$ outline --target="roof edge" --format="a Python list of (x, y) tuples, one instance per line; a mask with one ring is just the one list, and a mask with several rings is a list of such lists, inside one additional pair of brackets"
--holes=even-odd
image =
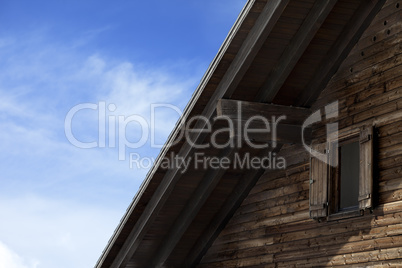
[(247, 2), (239, 14), (236, 20), (214, 58), (208, 67), (199, 84), (192, 95), (181, 116), (158, 155), (154, 164), (147, 174), (139, 189), (133, 199), (108, 242), (94, 268), (101, 268), (114, 243), (117, 239), (129, 217), (133, 211), (158, 168), (163, 158), (169, 150), (169, 145), (174, 141), (180, 130), (179, 123), (184, 121), (189, 115), (204, 89), (230, 45), (244, 21), (248, 15), (256, 0), (249, 0)]

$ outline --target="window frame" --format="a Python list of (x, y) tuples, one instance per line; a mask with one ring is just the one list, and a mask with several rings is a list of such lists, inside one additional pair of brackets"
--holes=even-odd
[[(340, 209), (341, 195), (340, 183), (341, 179), (341, 157), (340, 150), (341, 146), (355, 142), (359, 142), (359, 162), (361, 149), (360, 142), (360, 130), (356, 130), (346, 135), (342, 136), (337, 139), (330, 142), (329, 147), (329, 161), (333, 164), (328, 166), (329, 171), (328, 174), (328, 220), (337, 220), (343, 218), (345, 218), (361, 216), (362, 214), (359, 207), (359, 202), (357, 199), (357, 205), (348, 209)], [(336, 158), (336, 167), (334, 160), (330, 158)], [(360, 181), (359, 177), (355, 179), (357, 179), (359, 183)], [(359, 167), (359, 175), (360, 173), (360, 165)], [(360, 184), (359, 187), (360, 190)]]
[[(360, 216), (367, 210), (372, 211), (373, 206), (373, 202), (372, 198), (373, 194), (373, 125), (366, 125), (343, 133), (338, 133), (340, 136), (330, 136), (326, 143), (313, 143), (312, 148), (318, 148), (322, 151), (326, 152), (327, 156), (327, 163), (318, 160), (312, 155), (310, 158), (310, 193), (309, 197), (310, 211), (310, 218), (321, 221), (325, 217), (328, 221)], [(339, 196), (334, 196), (339, 194), (339, 188), (334, 195), (334, 178), (339, 181), (339, 169), (333, 168), (339, 165), (339, 156), (338, 156), (340, 145), (355, 141), (359, 141), (359, 156), (360, 160), (359, 173), (359, 184), (358, 207), (348, 210), (339, 210)]]

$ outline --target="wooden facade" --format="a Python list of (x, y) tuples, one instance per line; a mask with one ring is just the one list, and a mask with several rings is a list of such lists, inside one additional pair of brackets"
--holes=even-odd
[[(318, 162), (300, 142), (299, 137), (279, 132), (278, 139), (282, 141), (274, 150), (287, 161), (286, 168), (277, 170), (250, 170), (228, 169), (203, 170), (191, 169), (181, 175), (178, 170), (163, 170), (156, 163), (111, 239), (96, 267), (303, 267), (347, 266), (352, 267), (402, 267), (402, 18), (402, 0), (377, 1), (371, 0), (332, 1), (298, 0), (289, 1), (257, 0), (248, 2), (238, 20), (204, 78), (185, 112), (185, 119), (197, 115), (228, 115), (237, 101), (250, 104), (245, 113), (264, 114), (289, 113), (289, 120), (284, 123), (289, 129), (298, 128), (307, 115), (315, 111), (325, 111), (326, 105), (338, 101), (338, 114), (311, 126), (309, 139), (315, 144), (323, 144), (327, 139), (327, 124), (337, 122), (341, 135), (347, 135), (359, 129), (372, 129), (361, 140), (372, 143), (369, 147), (365, 145), (361, 158), (372, 167), (361, 174), (364, 178), (372, 177), (371, 183), (363, 179), (364, 189), (360, 196), (367, 195), (370, 199), (360, 199), (360, 214), (348, 217), (328, 217), (326, 208), (320, 209), (321, 201), (313, 200), (310, 196), (329, 188), (328, 184), (311, 185), (312, 172), (326, 177), (329, 169), (322, 168), (316, 171)], [(192, 157), (196, 152), (231, 158), (234, 153), (264, 155), (268, 151), (249, 148), (194, 149), (183, 140), (173, 146), (166, 146), (160, 156), (173, 152), (184, 157)], [(211, 137), (195, 134), (194, 140), (207, 140)], [(180, 129), (176, 129), (167, 144), (173, 141)], [(222, 127), (223, 122), (215, 122), (213, 129)], [(205, 127), (198, 121), (196, 126)]]
[[(322, 109), (325, 104), (338, 100), (340, 111), (337, 120), (342, 132), (367, 124), (373, 125), (376, 133), (374, 190), (376, 194), (373, 213), (358, 217), (322, 222), (317, 222), (309, 218), (309, 172), (310, 164), (304, 148), (300, 146), (294, 146), (293, 150), (288, 150), (287, 154), (299, 153), (300, 157), (296, 163), (284, 171), (266, 172), (258, 181), (240, 207), (203, 258), (200, 267), (236, 267), (247, 266), (282, 267), (338, 266), (363, 267), (402, 267), (402, 114), (401, 109), (402, 91), (402, 66), (399, 58), (402, 54), (402, 27), (401, 12), (398, 8), (399, 1), (389, 1), (378, 14), (327, 86), (313, 106), (313, 110)], [(323, 138), (325, 134), (325, 123), (313, 129), (315, 138)]]

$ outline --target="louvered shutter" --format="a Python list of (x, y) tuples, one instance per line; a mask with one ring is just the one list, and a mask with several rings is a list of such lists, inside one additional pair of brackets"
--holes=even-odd
[(373, 204), (372, 198), (373, 192), (373, 126), (367, 126), (362, 128), (360, 134), (360, 166), (359, 189), (359, 206), (360, 210), (364, 210), (368, 208), (372, 208)]
[[(328, 165), (324, 162), (313, 156), (311, 156), (310, 161), (310, 217), (313, 219), (319, 219), (327, 216), (327, 210), (328, 194), (327, 190), (328, 180)], [(312, 146), (312, 149), (320, 153), (321, 154), (325, 155), (327, 161), (328, 160), (327, 147), (327, 143), (317, 144)]]

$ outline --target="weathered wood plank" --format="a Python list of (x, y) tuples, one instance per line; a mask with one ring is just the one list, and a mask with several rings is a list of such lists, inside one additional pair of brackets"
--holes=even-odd
[(304, 177), (302, 183), (290, 183), (290, 182), (285, 186), (260, 192), (249, 196), (243, 201), (243, 205), (245, 205), (263, 201), (288, 195), (305, 190), (309, 189), (309, 182), (308, 177)]
[[(391, 22), (385, 18), (387, 21), (387, 25), (384, 25), (384, 20), (378, 21), (378, 29), (374, 28), (372, 24), (363, 34), (362, 37), (358, 42), (354, 48), (350, 53), (341, 66), (340, 70), (346, 69), (345, 72), (335, 74), (331, 80), (330, 85), (334, 82), (338, 82), (340, 79), (344, 79), (343, 75), (348, 76), (346, 70), (349, 70), (348, 66), (352, 66), (356, 64), (361, 64), (372, 55), (381, 51), (382, 50), (378, 48), (382, 45), (383, 46), (387, 43), (391, 42), (397, 38), (400, 34), (402, 29), (401, 27), (400, 20), (396, 17), (400, 17), (400, 11), (395, 11), (397, 12), (391, 15)], [(374, 36), (376, 36), (376, 41), (372, 41)]]
[(371, 262), (375, 261), (390, 260), (401, 258), (401, 254), (400, 249), (396, 248), (389, 248), (391, 249), (378, 250), (374, 250), (366, 252), (360, 253), (352, 253), (333, 256), (321, 257), (317, 257), (313, 259), (302, 259), (290, 262), (278, 262), (276, 267), (288, 267), (292, 265), (297, 265), (297, 267), (310, 267), (312, 261), (319, 266), (342, 266), (354, 264)]
[(280, 89), (295, 66), (298, 61), (301, 57), (306, 49), (337, 1), (331, 0), (324, 1), (316, 1), (314, 5), (298, 31), (292, 40), (290, 45), (286, 47), (286, 48), (279, 61), (278, 65), (269, 75), (265, 83), (261, 88), (256, 96), (256, 100), (268, 101), (274, 99)]
[(277, 189), (281, 187), (288, 186), (290, 182), (291, 183), (294, 184), (309, 180), (309, 170), (303, 170), (294, 174), (286, 175), (282, 176), (278, 178), (274, 178), (270, 180), (257, 184), (252, 190), (247, 198), (243, 202), (242, 206), (247, 205), (246, 200), (250, 197), (251, 197), (255, 194), (265, 191), (275, 189)]
[[(399, 39), (396, 35), (392, 40), (385, 40), (388, 42), (383, 42), (383, 44), (389, 42), (387, 43), (395, 42), (394, 46), (388, 46), (390, 49), (378, 51), (377, 53), (371, 55), (365, 53), (374, 53), (368, 49), (363, 53), (365, 57), (361, 56), (362, 52), (360, 54), (360, 61), (354, 62), (349, 65), (339, 70), (334, 76), (332, 80), (335, 84), (338, 78), (342, 83), (346, 77), (349, 79), (354, 77), (358, 73), (368, 68), (376, 68), (377, 64), (386, 60), (402, 52), (402, 45), (396, 41)], [(375, 48), (371, 50), (373, 50), (378, 47), (373, 47)]]
[(228, 227), (249, 222), (254, 222), (262, 220), (266, 218), (294, 213), (304, 211), (309, 208), (308, 200), (296, 201), (298, 202), (289, 203), (285, 206), (280, 206), (268, 209), (258, 210), (253, 211), (253, 213), (244, 214), (237, 216), (235, 216), (231, 219), (230, 224), (227, 225)]
[[(388, 216), (387, 222), (382, 222), (362, 220), (357, 221), (356, 224), (351, 225), (352, 220), (343, 223), (342, 226), (333, 224), (330, 233), (322, 226), (318, 229), (312, 229), (308, 236), (304, 232), (290, 233), (284, 236), (282, 232), (271, 236), (263, 235), (249, 241), (258, 241), (256, 247), (252, 244), (249, 248), (246, 240), (238, 241), (234, 240), (230, 243), (215, 245), (213, 247), (214, 254), (207, 256), (203, 260), (210, 262), (225, 259), (229, 259), (233, 256), (239, 257), (247, 257), (258, 256), (261, 252), (258, 247), (262, 247), (265, 254), (275, 254), (275, 257), (286, 258), (292, 260), (298, 256), (298, 258), (307, 257), (309, 253), (312, 257), (318, 255), (322, 248), (326, 248), (325, 255), (330, 255), (329, 249), (333, 248), (337, 250), (343, 250), (347, 252), (350, 246), (356, 249), (362, 246), (369, 248), (373, 246), (376, 241), (382, 241), (383, 245), (387, 245), (385, 240), (393, 236), (400, 236), (402, 233), (401, 223), (394, 220), (392, 216)], [(279, 256), (277, 252), (283, 252)], [(236, 243), (241, 243), (238, 247)], [(243, 237), (247, 237), (246, 233)]]
[[(400, 89), (402, 85), (398, 83), (392, 83), (389, 88), (391, 91), (381, 94), (380, 91), (385, 92), (383, 85), (378, 84), (378, 86), (383, 88), (378, 88), (378, 95), (373, 95), (368, 99), (362, 102), (357, 102), (357, 105), (363, 108), (358, 109), (353, 109), (354, 104), (350, 106), (352, 110), (343, 109), (341, 110), (337, 119), (341, 130), (349, 128), (354, 124), (356, 128), (374, 121), (384, 122), (380, 124), (387, 124), (387, 119), (391, 120), (394, 117), (389, 115), (398, 110), (400, 100), (402, 96)], [(316, 138), (318, 138), (326, 135), (326, 129), (324, 124), (320, 127), (314, 127), (312, 135)], [(402, 70), (402, 65), (395, 70), (395, 75), (399, 74)], [(394, 81), (402, 81), (398, 76)], [(370, 94), (367, 91), (366, 94)]]
[[(384, 228), (388, 228), (388, 226), (400, 224), (402, 217), (402, 212), (397, 212), (395, 213), (388, 213), (382, 216), (369, 215), (337, 222), (328, 222), (324, 224), (320, 223), (318, 224), (310, 220), (298, 222), (298, 223), (280, 225), (270, 229), (262, 228), (254, 229), (219, 237), (212, 247), (212, 252), (218, 252), (222, 245), (224, 246), (230, 243), (235, 247), (235, 242), (262, 237), (274, 237), (273, 251), (283, 251), (283, 248), (289, 246), (296, 241), (299, 243), (306, 243), (306, 246), (311, 244), (312, 240), (339, 235), (351, 232), (356, 232), (360, 234), (364, 234), (365, 239), (369, 239), (371, 237), (378, 237), (373, 234), (382, 234), (387, 235), (388, 231), (384, 233)], [(278, 243), (289, 243), (289, 245), (282, 245)], [(378, 214), (381, 212), (377, 210), (374, 214)], [(315, 245), (320, 245), (316, 241)]]
[[(372, 248), (376, 243), (382, 243), (383, 247), (390, 246), (388, 242), (393, 240), (392, 236), (400, 236), (402, 232), (400, 223), (390, 225), (370, 227), (370, 223), (366, 221), (364, 225), (350, 226), (350, 223), (344, 224), (343, 229), (334, 230), (329, 233), (324, 231), (315, 233), (311, 236), (303, 238), (294, 234), (289, 234), (287, 241), (279, 234), (271, 236), (264, 236), (251, 240), (234, 241), (230, 243), (219, 245), (213, 247), (215, 253), (205, 257), (203, 261), (208, 262), (220, 261), (234, 257), (239, 258), (246, 258), (263, 254), (275, 254), (276, 261), (283, 261), (286, 259), (293, 260), (297, 258), (310, 257), (318, 256), (324, 246), (326, 250), (325, 255), (337, 254), (336, 250), (347, 252), (353, 248), (355, 252), (364, 247), (368, 249)], [(238, 247), (236, 243), (240, 243)], [(296, 235), (292, 237), (289, 235)], [(333, 249), (332, 253), (329, 251)]]
[(351, 50), (385, 2), (384, 0), (377, 1), (363, 2), (356, 13), (354, 14), (349, 23), (345, 26), (345, 30), (341, 34), (337, 41), (333, 46), (330, 52), (323, 61), (323, 64), (318, 72), (316, 73), (304, 92), (299, 96), (298, 106), (306, 107), (310, 107), (319, 95), (320, 93), (328, 83), (330, 79), (337, 70), (343, 61), (347, 56)]
[[(356, 79), (344, 80), (343, 84), (340, 88), (328, 87), (329, 92), (323, 92), (322, 97), (313, 105), (312, 110), (316, 110), (319, 107), (325, 105), (327, 101), (336, 99), (344, 101), (344, 98), (355, 96), (357, 93), (364, 94), (363, 99), (374, 95), (379, 89), (379, 88), (386, 92), (389, 87), (391, 89), (397, 87), (392, 81), (392, 79), (399, 77), (401, 73), (402, 67), (401, 65), (395, 64), (395, 59), (392, 58), (376, 65), (376, 72), (369, 68), (355, 75)], [(346, 101), (343, 105), (346, 106)]]
[[(308, 189), (304, 191), (298, 192), (284, 196), (266, 200), (260, 201), (262, 202), (253, 203), (246, 205), (242, 205), (236, 213), (236, 215), (241, 215), (251, 213), (258, 211), (270, 211), (274, 208), (281, 211), (287, 211), (282, 207), (286, 208), (288, 204), (290, 205), (299, 201), (308, 200), (309, 193)], [(294, 212), (293, 210), (288, 212)]]
[(288, 106), (262, 103), (233, 100), (225, 99), (219, 99), (217, 106), (217, 116), (226, 116), (233, 120), (233, 121), (243, 119), (241, 120), (246, 120), (256, 115), (261, 116), (265, 118), (270, 122), (274, 116), (276, 118), (284, 116), (287, 118), (280, 120), (289, 124), (300, 124), (311, 114), (310, 110), (305, 108)]

